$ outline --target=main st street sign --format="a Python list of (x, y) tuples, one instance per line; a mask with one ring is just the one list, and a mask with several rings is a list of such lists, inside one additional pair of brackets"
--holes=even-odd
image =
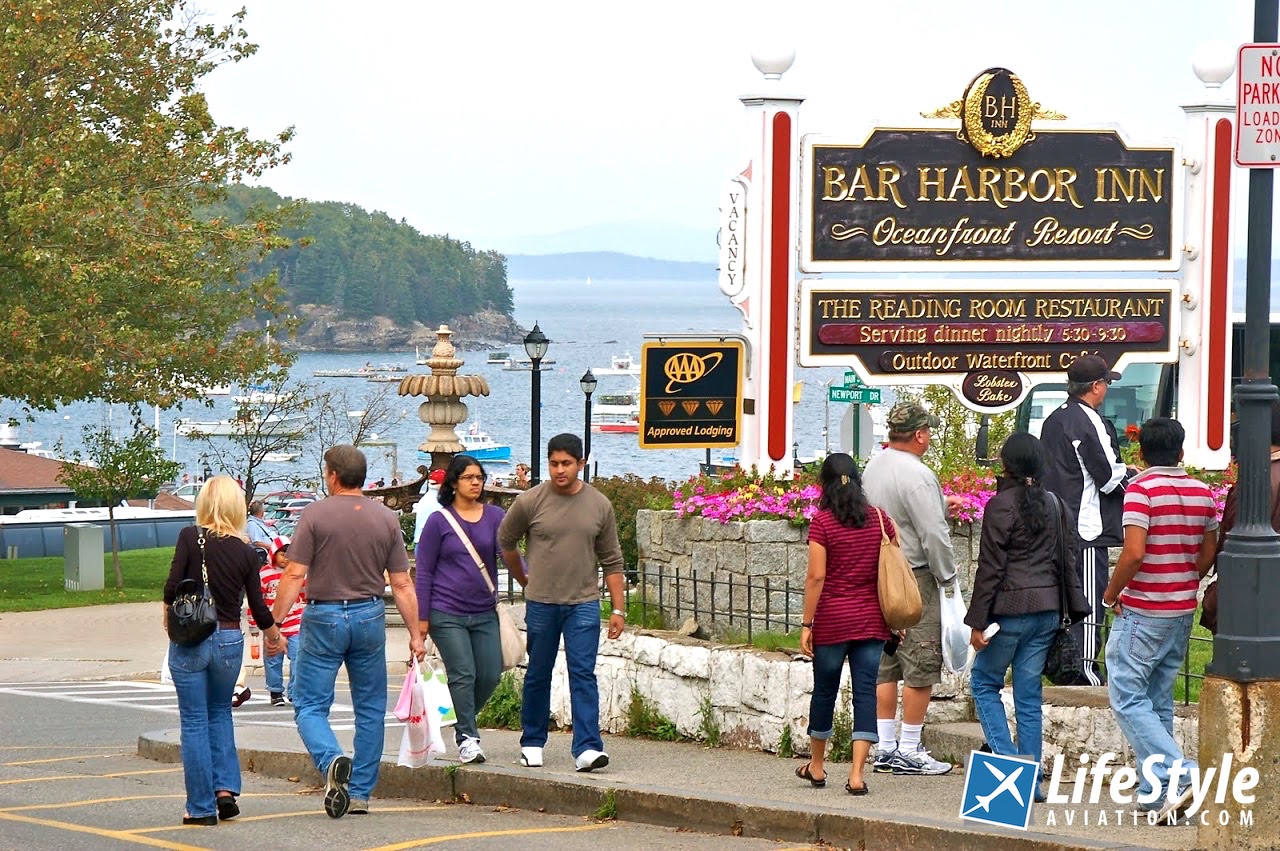
[(871, 384), (950, 384), (973, 409), (996, 412), (1014, 407), (1035, 383), (1064, 380), (1066, 370), (1080, 355), (1101, 354), (1110, 364), (1176, 360), (1176, 280), (1154, 278), (1083, 280), (1061, 276), (1026, 277), (1037, 272), (1177, 271), (1181, 262), (1181, 160), (1174, 146), (1131, 145), (1113, 128), (1044, 129), (1040, 105), (1032, 102), (1022, 82), (1007, 69), (991, 68), (978, 75), (944, 114), (961, 119), (959, 127), (875, 128), (859, 143), (814, 136), (803, 139), (800, 269), (809, 272), (1000, 272), (1021, 274), (1021, 278), (934, 280), (803, 280), (800, 285), (800, 363), (805, 366), (850, 365)]

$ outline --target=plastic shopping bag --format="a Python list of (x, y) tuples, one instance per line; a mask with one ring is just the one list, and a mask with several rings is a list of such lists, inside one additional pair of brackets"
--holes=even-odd
[(416, 659), (407, 670), (400, 694), (393, 710), (394, 717), (403, 722), (410, 718), (413, 693), (419, 679)]
[(169, 665), (169, 650), (167, 645), (160, 670), (160, 684), (171, 685), (173, 682)]
[(968, 671), (974, 660), (974, 651), (970, 643), (971, 628), (963, 622), (966, 615), (966, 605), (957, 583), (952, 593), (947, 593), (947, 588), (940, 589), (942, 653), (945, 667), (954, 674), (962, 674)]
[(414, 682), (410, 692), (410, 704), (397, 764), (412, 768), (422, 767), (428, 764), (435, 753), (443, 753), (445, 749), (439, 725), (434, 722), (434, 714), (426, 709), (428, 705), (424, 696), (423, 682), (418, 675), (419, 669), (416, 662), (411, 667), (411, 672), (414, 676)]
[(448, 686), (447, 674), (442, 661), (437, 657), (428, 656), (419, 670), (422, 679), (426, 705), (433, 715), (436, 723), (442, 727), (456, 724), (457, 718), (452, 698)]

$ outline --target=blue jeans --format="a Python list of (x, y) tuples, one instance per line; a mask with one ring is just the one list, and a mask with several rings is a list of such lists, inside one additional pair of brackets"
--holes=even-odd
[(429, 614), (429, 634), (439, 651), (447, 672), (449, 689), (457, 718), (454, 740), (460, 745), (466, 737), (478, 738), (476, 715), (492, 695), (502, 674), (502, 651), (496, 610), (477, 615), (455, 615), (432, 609)]
[(826, 740), (832, 735), (834, 724), (834, 708), (838, 693), (843, 665), (848, 658), (850, 669), (853, 711), (852, 739), (878, 743), (876, 704), (877, 673), (885, 642), (881, 639), (869, 639), (844, 642), (832, 645), (815, 645), (813, 659), (813, 688), (810, 705), (808, 734), (815, 739)]
[(186, 647), (170, 642), (169, 665), (178, 700), (181, 734), (181, 754), (186, 792), (186, 814), (192, 817), (216, 815), (216, 791), (228, 791), (238, 795), (241, 788), (240, 768), (235, 742), (231, 702), (232, 694), (243, 659), (244, 639), (240, 630), (218, 630), (196, 647)]
[(325, 775), (333, 759), (344, 754), (329, 723), (329, 712), (333, 703), (338, 669), (345, 663), (355, 717), (354, 752), (349, 794), (352, 799), (368, 800), (377, 782), (384, 742), (387, 693), (385, 604), (380, 597), (353, 602), (325, 603), (309, 602), (305, 609), (296, 662), (294, 688), (294, 712), (299, 734), (319, 771)]
[[(1156, 808), (1167, 793), (1169, 771), (1175, 759), (1182, 759), (1185, 767), (1195, 766), (1195, 761), (1186, 759), (1173, 737), (1173, 687), (1187, 652), (1193, 617), (1193, 613), (1172, 617), (1150, 617), (1127, 609), (1113, 622), (1106, 649), (1109, 700), (1118, 725), (1134, 751), (1139, 775), (1138, 795), (1141, 799), (1157, 792), (1160, 796), (1152, 802), (1139, 801), (1140, 805)], [(1140, 766), (1154, 754), (1163, 758), (1153, 763), (1151, 771), (1161, 785), (1155, 791)], [(1190, 782), (1184, 773), (1182, 786)]]
[(297, 669), (296, 663), (299, 640), (299, 635), (293, 635), (286, 638), (286, 653), (274, 655), (264, 655), (263, 659), (265, 684), (269, 693), (284, 693), (283, 667), (286, 655), (290, 663), (290, 675), (287, 695), (292, 699), (296, 693), (297, 681), (296, 673)]
[[(994, 616), (993, 621), (1000, 624), (1000, 630), (992, 637), (988, 646), (976, 654), (970, 677), (976, 714), (992, 752), (1002, 755), (1025, 755), (1041, 762), (1043, 747), (1042, 724), (1042, 678), (1046, 657), (1060, 623), (1060, 613), (1056, 609), (1031, 614)], [(1014, 744), (1000, 693), (1010, 666), (1013, 670), (1013, 692), (1018, 742)]]
[(551, 678), (562, 634), (570, 689), (573, 734), (572, 753), (575, 758), (586, 750), (604, 751), (599, 726), (599, 702), (595, 666), (601, 626), (600, 607), (596, 601), (573, 604), (550, 604), (527, 601), (525, 611), (528, 659), (523, 689), (521, 747), (544, 747), (548, 737)]

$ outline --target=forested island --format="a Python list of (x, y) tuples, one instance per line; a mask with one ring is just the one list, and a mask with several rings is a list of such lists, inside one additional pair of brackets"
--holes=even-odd
[[(276, 271), (284, 293), (288, 313), (301, 321), (289, 347), (304, 350), (378, 350), (432, 345), (435, 327), (446, 323), (459, 332), (458, 343), (482, 347), (516, 340), (523, 334), (512, 318), (513, 296), (507, 281), (506, 258), (497, 251), (482, 251), (449, 236), (422, 234), (406, 222), (346, 202), (297, 202), (298, 212), (281, 232), (295, 243), (292, 248), (274, 251), (247, 271), (257, 278)], [(253, 207), (275, 208), (292, 202), (267, 187), (230, 186), (225, 202), (206, 210), (206, 215), (239, 223)]]

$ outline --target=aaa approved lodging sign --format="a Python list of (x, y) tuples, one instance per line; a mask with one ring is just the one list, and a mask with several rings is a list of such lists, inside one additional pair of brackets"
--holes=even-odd
[(722, 448), (736, 446), (740, 441), (743, 346), (740, 342), (681, 341), (668, 339), (658, 343), (645, 343), (642, 347), (641, 397), (639, 442), (640, 448)]
[(1237, 69), (1237, 109), (1235, 161), (1238, 165), (1248, 167), (1280, 167), (1280, 44), (1244, 44), (1239, 49)]

